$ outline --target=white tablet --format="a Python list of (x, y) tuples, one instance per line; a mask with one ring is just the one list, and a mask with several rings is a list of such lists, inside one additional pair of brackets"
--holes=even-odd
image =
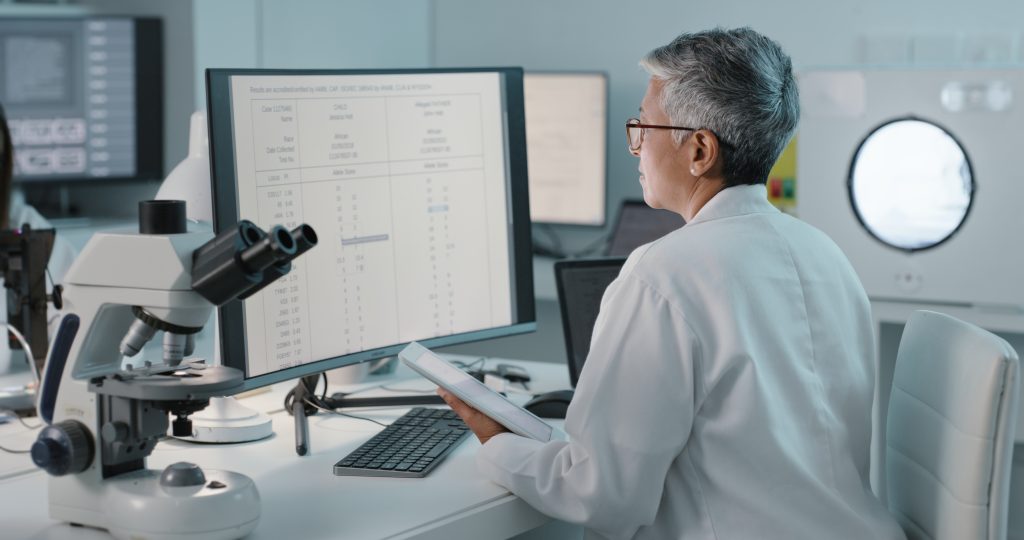
[(457, 367), (416, 342), (412, 342), (399, 353), (399, 357), (411, 368), (431, 381), (452, 393), (468, 404), (504, 426), (514, 433), (546, 443), (552, 438), (553, 428), (538, 417), (518, 406)]

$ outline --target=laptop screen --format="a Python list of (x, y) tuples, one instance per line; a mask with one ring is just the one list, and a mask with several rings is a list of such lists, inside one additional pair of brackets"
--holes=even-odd
[(641, 200), (623, 200), (616, 223), (605, 255), (616, 257), (626, 257), (637, 247), (658, 239), (684, 225), (686, 221), (680, 216), (670, 211), (650, 208)]
[(577, 260), (560, 261), (555, 263), (555, 274), (571, 382), (574, 388), (589, 351), (591, 338), (600, 307), (601, 300), (607, 287), (618, 275), (625, 260), (624, 258), (609, 258), (605, 259)]

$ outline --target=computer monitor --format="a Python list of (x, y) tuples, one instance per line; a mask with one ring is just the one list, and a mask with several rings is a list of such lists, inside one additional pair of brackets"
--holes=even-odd
[(531, 219), (537, 223), (603, 226), (606, 219), (607, 76), (603, 73), (590, 72), (558, 73), (533, 72), (525, 74), (524, 87), (526, 111), (530, 204)]
[(667, 210), (650, 208), (643, 200), (623, 200), (620, 209), (606, 252), (607, 256), (620, 257), (628, 256), (635, 248), (655, 240), (685, 225), (685, 220), (677, 214)]
[(575, 387), (589, 352), (592, 335), (604, 293), (608, 286), (617, 278), (626, 259), (620, 257), (599, 259), (557, 261), (554, 267), (571, 384)]
[(14, 179), (21, 182), (154, 179), (163, 177), (163, 68), (162, 25), (159, 19), (96, 16), (73, 18), (0, 18), (0, 102), (5, 110), (15, 151)]
[(264, 227), (279, 223), (291, 228), (305, 221), (317, 231), (319, 244), (296, 261), (290, 273), (252, 298), (219, 309), (223, 364), (244, 370), (247, 389), (395, 354), (413, 339), (427, 346), (440, 346), (531, 331), (535, 329), (522, 84), (522, 71), (517, 68), (473, 69), (367, 70), (207, 70), (215, 229), (221, 231), (246, 218)]

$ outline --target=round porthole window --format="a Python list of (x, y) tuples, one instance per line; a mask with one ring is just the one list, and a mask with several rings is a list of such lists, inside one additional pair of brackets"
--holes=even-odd
[(975, 188), (972, 169), (965, 150), (950, 133), (933, 123), (915, 118), (906, 118), (888, 122), (876, 128), (866, 136), (855, 153), (851, 164), (848, 184), (851, 204), (860, 222), (873, 237), (892, 247), (909, 251), (917, 251), (937, 246), (951, 237), (962, 225), (970, 209)]

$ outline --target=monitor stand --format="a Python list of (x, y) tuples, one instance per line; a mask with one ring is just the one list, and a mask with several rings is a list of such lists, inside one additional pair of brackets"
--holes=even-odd
[(292, 399), (288, 412), (294, 417), (296, 452), (300, 457), (310, 454), (310, 440), (308, 424), (308, 416), (319, 412), (318, 408), (311, 405), (306, 401), (318, 401), (322, 408), (332, 410), (347, 408), (370, 407), (405, 407), (419, 405), (441, 405), (446, 404), (441, 397), (435, 394), (369, 397), (345, 397), (345, 393), (336, 393), (327, 398), (316, 398), (315, 390), (320, 374), (300, 378), (292, 392)]

